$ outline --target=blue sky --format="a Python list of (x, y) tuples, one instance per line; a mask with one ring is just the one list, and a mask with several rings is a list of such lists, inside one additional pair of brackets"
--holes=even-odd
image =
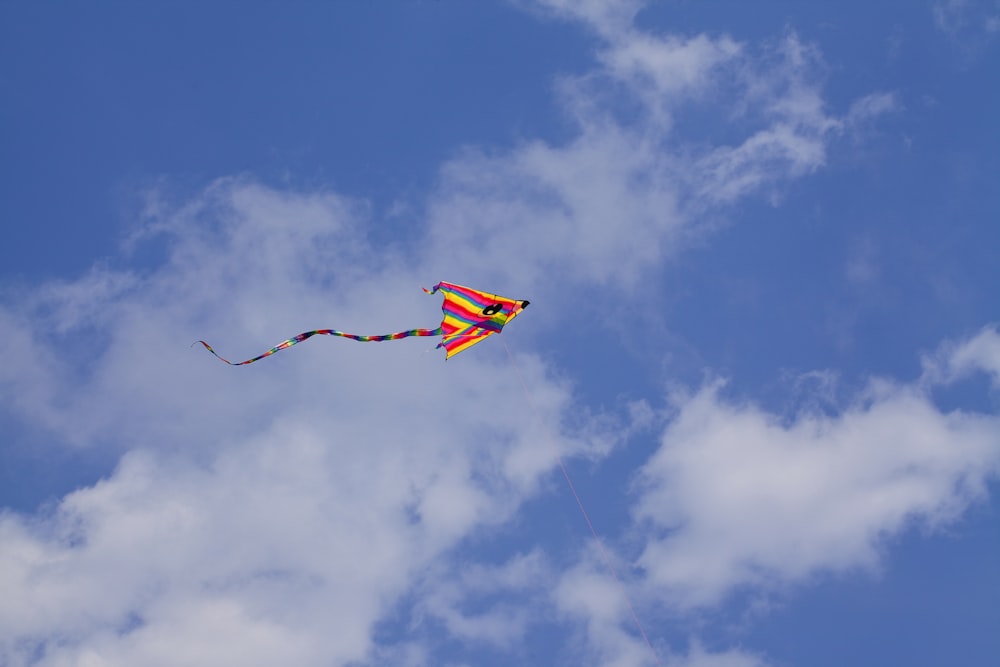
[[(708, 667), (994, 664), (1000, 620), (1000, 312), (999, 88), (1000, 6), (994, 0), (858, 3), (519, 0), (515, 2), (0, 4), (0, 217), (0, 330), (7, 352), (0, 376), (0, 665), (586, 665)], [(324, 326), (369, 335), (438, 324), (440, 300), (419, 291), (443, 279), (533, 302), (502, 334), (448, 361), (424, 338), (369, 345), (322, 337), (248, 367), (228, 368), (189, 344), (204, 337), (228, 358), (247, 358), (296, 333)], [(607, 567), (558, 467), (562, 458), (619, 579)]]

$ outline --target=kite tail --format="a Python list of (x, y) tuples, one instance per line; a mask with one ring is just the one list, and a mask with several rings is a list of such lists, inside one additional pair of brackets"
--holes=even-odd
[(195, 341), (192, 345), (200, 343), (210, 352), (222, 361), (230, 365), (247, 365), (301, 342), (315, 335), (329, 335), (347, 338), (361, 342), (379, 342), (417, 336), (434, 336), (443, 335), (443, 329), (439, 327), (435, 329), (413, 329), (389, 334), (370, 336), (352, 334), (332, 329), (324, 329), (304, 332), (280, 343), (269, 350), (258, 356), (241, 362), (231, 362), (220, 355), (206, 342), (202, 340)]

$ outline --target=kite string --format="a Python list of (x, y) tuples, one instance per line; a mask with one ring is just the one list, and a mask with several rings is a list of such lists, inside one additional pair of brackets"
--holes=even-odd
[(592, 535), (604, 560), (606, 566), (612, 575), (620, 590), (631, 615), (634, 624), (647, 645), (657, 665), (661, 667), (663, 664), (647, 635), (640, 621), (625, 587), (618, 574), (585, 508), (565, 465), (557, 447), (538, 408), (535, 403), (524, 379), (504, 338), (501, 333), (500, 337), (523, 390), (526, 398), (552, 449), (561, 472)]

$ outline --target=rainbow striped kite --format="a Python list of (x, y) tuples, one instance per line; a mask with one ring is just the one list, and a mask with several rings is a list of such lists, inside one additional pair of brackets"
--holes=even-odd
[(529, 305), (528, 300), (515, 300), (441, 281), (430, 290), (424, 289), (427, 294), (441, 293), (445, 296), (442, 308), (444, 315), (441, 325), (435, 329), (413, 329), (390, 334), (370, 336), (352, 334), (332, 329), (323, 329), (305, 332), (286, 340), (258, 356), (238, 363), (231, 362), (219, 355), (207, 342), (200, 340), (195, 343), (200, 343), (210, 352), (224, 362), (231, 365), (247, 365), (317, 335), (327, 335), (343, 337), (362, 342), (378, 342), (416, 336), (443, 336), (437, 347), (445, 348), (446, 359), (473, 346), (495, 333), (500, 333), (503, 327)]

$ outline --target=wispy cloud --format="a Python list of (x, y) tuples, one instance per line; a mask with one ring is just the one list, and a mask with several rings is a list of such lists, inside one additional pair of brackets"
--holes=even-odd
[[(356, 210), (339, 196), (282, 193), (239, 181), (225, 181), (156, 221), (169, 249), (164, 264), (128, 281), (129, 289), (106, 298), (115, 279), (86, 276), (70, 289), (53, 286), (4, 311), (5, 337), (21, 335), (25, 364), (5, 367), (5, 394), (27, 396), (20, 418), (43, 425), (60, 442), (128, 451), (109, 478), (64, 497), (49, 513), (33, 518), (7, 513), (0, 520), (2, 661), (12, 664), (61, 664), (99, 655), (110, 664), (200, 663), (265, 665), (293, 658), (297, 664), (343, 664), (369, 656), (374, 626), (422, 571), (480, 526), (503, 524), (536, 489), (554, 454), (537, 446), (541, 435), (524, 414), (523, 398), (511, 374), (496, 375), (498, 357), (487, 353), (445, 366), (438, 355), (415, 354), (426, 341), (313, 347), (313, 355), (284, 355), (263, 373), (224, 368), (187, 343), (202, 335), (237, 355), (256, 353), (279, 338), (326, 321), (377, 333), (433, 323), (440, 303), (418, 291), (422, 280), (404, 268), (373, 269)], [(546, 369), (529, 355), (521, 355), (522, 372), (534, 388), (536, 405), (551, 425), (569, 424), (560, 415), (570, 404), (566, 386), (545, 379)], [(77, 364), (59, 353), (72, 338), (85, 363)], [(563, 440), (564, 428), (554, 433), (567, 454), (586, 443)], [(161, 650), (165, 641), (178, 642), (189, 659)], [(600, 440), (601, 430), (573, 420)]]
[(969, 57), (976, 57), (986, 45), (994, 40), (1000, 32), (1000, 4), (994, 0), (939, 0), (932, 5), (932, 15), (936, 27), (950, 38), (957, 48)]
[[(745, 44), (726, 36), (651, 34), (634, 27), (636, 4), (549, 2), (550, 15), (582, 20), (598, 37), (594, 71), (559, 82), (559, 104), (578, 125), (567, 142), (531, 141), (509, 149), (469, 148), (443, 166), (414, 245), (372, 243), (368, 205), (339, 193), (282, 191), (242, 179), (221, 179), (188, 200), (155, 199), (132, 242), (162, 244), (164, 260), (138, 270), (103, 265), (82, 277), (3, 297), (0, 329), (11, 351), (0, 375), (6, 410), (44, 433), (43, 446), (106, 447), (123, 454), (117, 470), (32, 515), (5, 512), (0, 518), (0, 663), (46, 665), (343, 665), (389, 657), (403, 664), (440, 664), (428, 643), (378, 635), (379, 624), (395, 614), (439, 625), (455, 640), (502, 646), (554, 608), (594, 663), (647, 665), (650, 653), (624, 625), (622, 598), (586, 555), (565, 568), (539, 551), (496, 554), (483, 563), (460, 551), (467, 541), (506, 524), (541, 490), (555, 458), (496, 347), (445, 365), (419, 340), (365, 345), (339, 340), (271, 358), (260, 372), (225, 368), (187, 343), (204, 337), (229, 356), (247, 358), (291, 334), (328, 324), (366, 334), (435, 325), (438, 305), (415, 289), (443, 278), (502, 289), (515, 297), (573, 292), (579, 285), (634, 286), (744, 197), (767, 195), (824, 166), (830, 144), (893, 106), (880, 92), (835, 111), (823, 98), (821, 54), (792, 32), (770, 45)], [(878, 386), (835, 419), (806, 414), (788, 425), (752, 405), (732, 404), (713, 384), (677, 401), (659, 449), (644, 468), (636, 516), (655, 530), (640, 560), (651, 586), (678, 593), (679, 606), (711, 603), (736, 586), (798, 580), (812, 572), (871, 563), (880, 535), (897, 531), (911, 516), (943, 521), (972, 500), (995, 455), (994, 419), (942, 413), (915, 386)], [(518, 361), (560, 453), (600, 458), (630, 427), (576, 405), (571, 380), (528, 351)], [(752, 667), (765, 662), (741, 651), (708, 652), (695, 644), (672, 661), (686, 667)], [(720, 109), (730, 124), (722, 140), (710, 130), (680, 135), (678, 123), (706, 108)], [(548, 321), (569, 321), (578, 304), (552, 298)], [(946, 437), (964, 444), (951, 452), (939, 446)], [(484, 598), (499, 603), (486, 612), (476, 607)], [(945, 367), (966, 368), (956, 352)]]
[[(673, 606), (714, 605), (736, 589), (775, 590), (822, 573), (875, 567), (888, 539), (914, 524), (934, 528), (954, 520), (970, 504), (985, 498), (987, 482), (1000, 472), (1000, 417), (964, 412), (944, 412), (935, 406), (923, 381), (906, 384), (875, 380), (850, 403), (832, 416), (809, 411), (785, 420), (752, 404), (724, 399), (718, 382), (675, 401), (678, 417), (666, 429), (659, 449), (641, 471), (635, 516), (659, 535), (649, 540), (638, 561), (652, 585), (662, 588)], [(991, 329), (972, 339), (942, 348), (933, 367), (949, 369), (946, 374), (976, 370), (994, 373), (998, 334)]]
[(1000, 389), (1000, 336), (995, 326), (988, 326), (968, 340), (944, 345), (933, 354), (925, 356), (922, 360), (924, 371), (922, 380), (932, 386), (937, 383), (953, 383), (977, 372), (984, 372), (988, 374), (994, 387)]
[[(714, 220), (742, 198), (779, 192), (789, 182), (824, 166), (829, 145), (867, 120), (893, 109), (893, 96), (879, 92), (855, 101), (843, 115), (832, 114), (822, 96), (822, 61), (818, 50), (790, 32), (775, 45), (755, 48), (724, 36), (667, 37), (616, 28), (606, 32), (597, 69), (580, 77), (563, 80), (560, 89), (565, 108), (578, 124), (578, 136), (560, 145), (537, 140), (500, 154), (471, 148), (443, 167), (441, 182), (430, 207), (430, 254), (440, 271), (478, 274), (520, 284), (540, 285), (555, 270), (573, 282), (630, 285), (712, 227)], [(675, 121), (708, 107), (725, 110), (725, 136), (737, 139), (721, 143), (706, 136), (674, 133)]]

